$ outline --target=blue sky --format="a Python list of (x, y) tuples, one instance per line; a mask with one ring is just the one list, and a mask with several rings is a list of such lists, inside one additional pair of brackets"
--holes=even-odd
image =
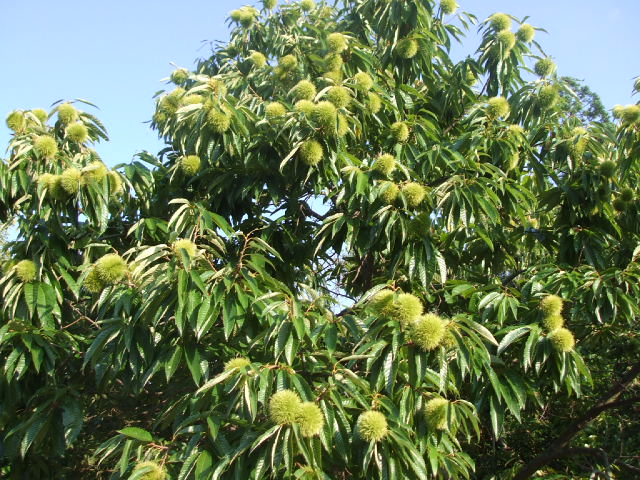
[[(206, 56), (209, 48), (201, 42), (208, 40), (225, 40), (229, 34), (225, 18), (232, 9), (251, 2), (232, 0), (184, 0), (180, 2), (161, 0), (112, 0), (108, 2), (25, 0), (21, 2), (0, 0), (0, 63), (5, 73), (0, 76), (0, 114), (4, 118), (12, 109), (47, 108), (58, 99), (85, 98), (100, 107), (94, 112), (108, 128), (111, 141), (96, 148), (108, 165), (129, 162), (136, 152), (144, 149), (156, 153), (163, 145), (145, 123), (153, 113), (153, 94), (165, 86), (161, 81), (173, 70), (172, 62), (183, 67), (192, 67), (196, 58)], [(610, 4), (588, 0), (538, 0), (534, 2), (506, 0), (457, 0), (462, 9), (474, 14), (481, 20), (499, 10), (519, 17), (530, 16), (528, 22), (549, 32), (537, 36), (548, 54), (557, 60), (560, 74), (581, 78), (601, 95), (606, 107), (632, 102), (631, 89), (633, 78), (640, 74), (640, 52), (638, 40), (638, 20), (640, 16), (640, 0), (619, 0)], [(3, 120), (0, 126), (0, 141), (3, 153), (10, 136)], [(473, 33), (458, 52), (475, 50), (478, 40)]]

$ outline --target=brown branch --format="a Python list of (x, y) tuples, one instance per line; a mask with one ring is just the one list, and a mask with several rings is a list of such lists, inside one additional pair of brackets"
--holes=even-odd
[(78, 323), (83, 320), (85, 320), (92, 324), (96, 328), (100, 328), (100, 325), (94, 320), (85, 315), (72, 303), (72, 302), (68, 301), (66, 302), (69, 306), (78, 316), (78, 318), (70, 323), (61, 327), (62, 329), (66, 329)]
[(634, 466), (620, 460), (617, 461), (613, 464), (621, 467), (637, 474), (639, 474), (640, 472), (640, 468)]
[(521, 269), (513, 272), (507, 276), (503, 279), (502, 284), (503, 286), (507, 286), (512, 283), (513, 280), (518, 276), (527, 271), (526, 269)]
[(244, 266), (244, 259), (253, 235), (257, 231), (261, 228), (256, 228), (244, 235), (244, 243), (239, 254), (239, 259), (235, 272), (236, 276)]
[(374, 262), (374, 258), (372, 252), (367, 252), (362, 259), (354, 277), (354, 283), (360, 284), (363, 290), (369, 290), (371, 286), (373, 274)]
[(426, 184), (430, 187), (435, 187), (451, 179), (454, 175), (446, 175), (438, 178)]
[(599, 402), (571, 424), (562, 435), (552, 442), (549, 447), (540, 454), (527, 462), (517, 473), (512, 480), (525, 480), (531, 478), (533, 474), (543, 466), (555, 459), (560, 457), (562, 452), (566, 450), (566, 446), (573, 438), (577, 434), (604, 411), (634, 404), (640, 402), (640, 397), (635, 397), (623, 400), (619, 398), (640, 374), (640, 362), (632, 367), (613, 388), (602, 397)]
[(168, 450), (169, 448), (169, 447), (161, 445), (152, 442), (147, 445), (149, 446), (156, 449), (161, 450)]
[(606, 456), (606, 452), (601, 449), (597, 448), (581, 447), (568, 447), (557, 452), (557, 458), (561, 458), (573, 456), (578, 455), (593, 455)]
[(301, 200), (300, 209), (303, 214), (307, 216), (311, 216), (317, 219), (318, 220), (323, 221), (330, 216), (330, 212), (325, 213), (327, 214), (322, 215), (316, 212), (309, 206), (307, 202)]
[(348, 314), (357, 314), (357, 313), (354, 309), (350, 308), (346, 308), (334, 315), (337, 317), (343, 317), (347, 315)]

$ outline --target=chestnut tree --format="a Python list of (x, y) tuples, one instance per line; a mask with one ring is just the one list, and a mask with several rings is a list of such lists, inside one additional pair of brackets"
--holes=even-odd
[[(14, 134), (0, 168), (0, 222), (14, 225), (15, 235), (5, 243), (0, 288), (0, 472), (8, 478), (201, 479), (453, 479), (596, 478), (589, 475), (633, 476), (640, 464), (630, 453), (639, 449), (638, 416), (640, 257), (639, 190), (640, 106), (616, 107), (615, 122), (594, 123), (561, 108), (576, 95), (535, 40), (537, 28), (501, 12), (481, 22), (451, 0), (342, 0), (334, 5), (310, 0), (282, 4), (266, 1), (230, 12), (230, 42), (213, 46), (211, 56), (172, 73), (167, 91), (158, 94), (152, 124), (167, 145), (159, 154), (141, 153), (130, 163), (108, 169), (94, 148), (108, 133), (84, 100), (56, 103), (51, 110), (13, 110), (6, 119)], [(483, 38), (474, 55), (454, 60), (449, 50), (471, 28), (479, 28)]]

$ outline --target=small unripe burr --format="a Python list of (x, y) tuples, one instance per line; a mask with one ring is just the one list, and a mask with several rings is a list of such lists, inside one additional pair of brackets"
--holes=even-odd
[(337, 111), (335, 105), (328, 101), (322, 101), (315, 105), (312, 115), (312, 117), (317, 126), (326, 131), (331, 131), (335, 130), (337, 121)]
[(332, 33), (327, 36), (327, 45), (329, 50), (336, 53), (340, 53), (347, 49), (347, 42), (346, 38), (343, 34), (339, 33)]
[(146, 472), (140, 476), (135, 476), (139, 480), (165, 480), (167, 477), (167, 473), (164, 467), (156, 462), (152, 461), (145, 461), (137, 464), (133, 471), (133, 475), (144, 470)]
[(220, 134), (224, 133), (229, 130), (231, 124), (231, 120), (230, 116), (226, 113), (220, 110), (213, 108), (207, 115), (207, 122), (211, 127), (212, 130), (217, 133)]
[(173, 72), (172, 73), (170, 78), (173, 83), (177, 85), (182, 85), (186, 82), (188, 78), (189, 72), (187, 69), (183, 68), (178, 68), (180, 69), (177, 69)]
[(516, 38), (515, 34), (507, 30), (498, 32), (496, 36), (497, 42), (502, 46), (503, 50), (508, 52), (514, 47), (516, 42)]
[(196, 174), (199, 170), (201, 165), (201, 160), (199, 156), (195, 155), (190, 155), (181, 157), (179, 162), (180, 168), (186, 176), (192, 176)]
[(17, 277), (21, 282), (26, 283), (30, 283), (36, 280), (37, 276), (37, 270), (36, 266), (34, 262), (30, 260), (21, 260), (13, 267)]
[(535, 73), (542, 77), (547, 77), (554, 73), (556, 69), (555, 63), (549, 58), (544, 58), (537, 61), (534, 67)]
[(386, 418), (382, 412), (370, 410), (369, 411), (362, 413), (358, 419), (357, 424), (357, 429), (359, 434), (362, 439), (368, 442), (378, 442), (384, 439), (388, 433), (388, 427)]
[(36, 108), (31, 111), (32, 114), (43, 124), (45, 124), (48, 119), (48, 112), (45, 110), (40, 108)]
[(399, 40), (396, 46), (396, 51), (398, 52), (399, 56), (405, 59), (410, 59), (414, 57), (418, 53), (419, 47), (417, 40), (410, 38), (406, 38)]
[(56, 140), (52, 137), (48, 135), (43, 135), (38, 137), (37, 137), (34, 143), (34, 149), (36, 153), (44, 158), (53, 158), (57, 154), (58, 150), (57, 144)]
[(265, 114), (268, 120), (275, 120), (285, 115), (286, 113), (286, 109), (282, 103), (278, 102), (270, 102), (265, 108)]
[(376, 114), (380, 111), (382, 106), (382, 102), (380, 98), (377, 94), (369, 92), (368, 97), (368, 103), (369, 109), (371, 114)]
[(301, 0), (300, 5), (300, 7), (303, 11), (308, 12), (314, 9), (315, 8), (315, 4), (314, 0)]
[(254, 51), (251, 54), (247, 59), (257, 68), (261, 68), (266, 65), (266, 59), (265, 55), (259, 52)]
[(250, 365), (250, 360), (246, 358), (242, 357), (238, 357), (230, 360), (226, 362), (224, 366), (224, 370), (226, 371), (234, 369), (242, 369)]
[(406, 203), (409, 208), (415, 208), (419, 206), (422, 202), (426, 196), (426, 192), (425, 188), (421, 185), (415, 182), (411, 182), (404, 185), (401, 189), (402, 194), (405, 199)]
[(510, 107), (509, 103), (506, 98), (499, 96), (490, 98), (487, 102), (488, 105), (487, 112), (490, 118), (503, 118), (508, 116), (510, 112)]
[(535, 29), (530, 25), (525, 23), (521, 25), (516, 34), (517, 38), (524, 43), (528, 43), (532, 42), (535, 36)]
[(300, 426), (300, 431), (303, 437), (312, 437), (318, 435), (321, 431), (324, 424), (324, 416), (320, 408), (314, 402), (303, 402), (299, 407), (295, 422)]
[(564, 326), (564, 321), (563, 317), (559, 314), (552, 314), (554, 315), (549, 315), (544, 318), (542, 322), (546, 330), (550, 332), (556, 330)]
[(172, 244), (172, 249), (175, 253), (179, 255), (181, 251), (185, 251), (188, 256), (192, 258), (196, 256), (197, 252), (197, 247), (195, 243), (188, 239), (178, 239)]
[(390, 130), (392, 138), (398, 143), (404, 143), (408, 140), (409, 136), (409, 127), (403, 122), (396, 122), (391, 125)]
[(273, 394), (269, 401), (269, 416), (273, 422), (279, 425), (288, 425), (295, 422), (301, 405), (301, 400), (297, 393), (296, 393), (291, 390), (285, 389)]
[(612, 178), (615, 176), (616, 168), (617, 167), (615, 162), (611, 160), (603, 160), (599, 165), (599, 170), (601, 175), (605, 178)]
[(490, 17), (489, 21), (491, 28), (498, 32), (508, 30), (511, 28), (512, 19), (509, 16), (503, 13), (495, 13)]
[(381, 188), (380, 195), (384, 203), (391, 205), (395, 202), (400, 192), (399, 188), (394, 182), (386, 181), (381, 184)]
[(440, 3), (440, 8), (443, 14), (448, 15), (453, 14), (457, 11), (458, 6), (455, 0), (441, 0)]
[(424, 307), (419, 298), (410, 293), (403, 293), (398, 295), (394, 302), (392, 307), (391, 318), (399, 322), (402, 326), (407, 327), (419, 319), (423, 312)]
[(322, 159), (324, 155), (324, 150), (321, 144), (314, 140), (309, 140), (304, 142), (300, 148), (299, 153), (300, 158), (306, 165), (313, 166), (319, 163)]
[(79, 190), (81, 178), (81, 171), (76, 168), (72, 167), (63, 171), (60, 178), (60, 182), (61, 186), (68, 194), (72, 195), (76, 195)]
[(264, 0), (262, 1), (264, 9), (269, 10), (270, 10), (274, 9), (277, 5), (277, 0)]
[(437, 315), (432, 313), (428, 313), (420, 317), (411, 325), (410, 334), (411, 340), (423, 350), (430, 351), (436, 348), (441, 344), (446, 332), (446, 328), (447, 322)]
[(7, 127), (16, 133), (21, 133), (25, 128), (26, 123), (24, 113), (17, 110), (12, 112), (8, 115), (6, 119), (6, 123)]
[(344, 108), (348, 107), (351, 102), (351, 96), (349, 91), (347, 88), (340, 86), (335, 86), (330, 88), (327, 94), (327, 99), (337, 107), (335, 108)]
[(447, 430), (447, 414), (450, 402), (448, 400), (441, 397), (436, 397), (429, 400), (425, 405), (425, 417), (430, 428), (436, 430)]
[(390, 154), (381, 154), (375, 161), (371, 169), (387, 177), (395, 170), (396, 166), (396, 160), (394, 156)]
[(78, 118), (78, 113), (76, 109), (72, 105), (68, 103), (63, 103), (57, 107), (58, 117), (61, 123), (68, 124), (74, 121)]
[(571, 331), (565, 328), (560, 328), (551, 332), (547, 337), (550, 342), (555, 349), (560, 352), (570, 352), (574, 347), (575, 343), (575, 339)]
[(365, 72), (359, 72), (354, 76), (354, 80), (358, 89), (362, 91), (366, 91), (370, 90), (373, 86), (373, 80), (370, 75)]
[(83, 123), (79, 122), (75, 122), (68, 125), (66, 131), (66, 138), (74, 142), (78, 143), (82, 143), (86, 141), (89, 136), (87, 127)]
[(537, 102), (540, 107), (544, 110), (548, 110), (554, 107), (560, 97), (557, 90), (554, 86), (548, 85), (541, 88), (538, 94)]
[(544, 317), (555, 315), (561, 315), (562, 310), (563, 306), (563, 299), (556, 295), (547, 295), (540, 300), (539, 307)]
[(296, 67), (298, 63), (297, 58), (293, 55), (289, 55), (282, 56), (279, 60), (279, 67), (283, 69), (283, 71), (288, 71), (292, 70)]
[(307, 80), (302, 80), (295, 85), (290, 92), (290, 94), (294, 99), (299, 100), (312, 100), (315, 98), (317, 91), (315, 85), (311, 81)]
[(383, 289), (376, 293), (369, 301), (369, 306), (373, 312), (377, 315), (384, 317), (388, 316), (392, 313), (393, 309), (394, 298), (395, 296), (393, 291), (388, 289)]
[(117, 254), (106, 254), (97, 261), (94, 265), (94, 269), (98, 278), (105, 284), (113, 284), (121, 280), (128, 272), (128, 266), (124, 259)]

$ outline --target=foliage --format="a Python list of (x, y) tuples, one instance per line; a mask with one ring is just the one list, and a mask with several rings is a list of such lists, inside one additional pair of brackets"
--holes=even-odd
[(573, 77), (562, 77), (563, 82), (572, 90), (572, 95), (567, 95), (566, 93), (562, 94), (564, 102), (560, 109), (566, 112), (575, 115), (584, 123), (600, 122), (605, 123), (611, 121), (610, 115), (605, 108), (601, 100), (600, 96), (585, 85), (578, 79)]
[[(274, 8), (273, 1), (231, 12), (231, 39), (190, 71), (181, 68), (170, 77), (176, 88), (158, 95), (153, 124), (167, 145), (157, 156), (146, 153), (109, 171), (92, 146), (107, 138), (105, 128), (81, 100), (55, 105), (51, 112), (15, 110), (8, 119), (15, 132), (0, 168), (0, 222), (14, 222), (17, 236), (8, 243), (1, 280), (0, 375), (0, 473), (10, 478), (215, 479), (513, 478), (535, 464), (544, 478), (586, 478), (602, 469), (622, 475), (639, 466), (628, 449), (638, 445), (637, 411), (615, 409), (637, 403), (638, 302), (640, 294), (639, 123), (628, 106), (617, 123), (590, 123), (550, 100), (546, 87), (570, 97), (573, 86), (548, 67), (531, 83), (522, 79), (543, 56), (528, 25), (516, 36), (509, 31), (515, 19), (500, 13), (479, 24), (484, 37), (476, 55), (454, 63), (449, 48), (477, 21), (450, 1), (345, 0), (338, 9), (306, 0)], [(582, 449), (564, 449), (574, 440)]]

